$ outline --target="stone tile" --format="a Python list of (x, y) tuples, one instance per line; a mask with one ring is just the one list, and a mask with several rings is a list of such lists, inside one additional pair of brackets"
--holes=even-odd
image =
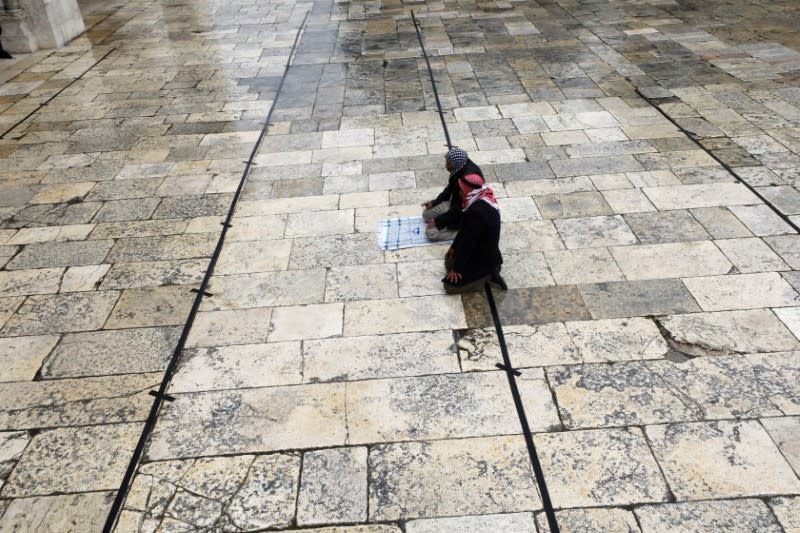
[(190, 309), (196, 297), (194, 293), (190, 293), (190, 286), (177, 286), (130, 289), (123, 291), (106, 324), (109, 329), (178, 325), (184, 324), (188, 318)]
[(796, 269), (800, 264), (800, 238), (795, 235), (788, 235), (784, 236), (780, 236), (765, 238), (764, 241), (789, 264), (792, 268)]
[(782, 498), (776, 498), (769, 501), (770, 507), (784, 529), (784, 533), (796, 533), (800, 528), (800, 498), (794, 497), (786, 497)]
[[(492, 291), (502, 325), (537, 324), (575, 320), (589, 319), (590, 315), (576, 286), (559, 286), (555, 287), (545, 287), (514, 289), (506, 291)], [(468, 293), (462, 296), (467, 322), (467, 327), (472, 328), (491, 327), (493, 323), (490, 307), (485, 293)]]
[(642, 318), (631, 318), (629, 319), (614, 319), (577, 322), (566, 322), (566, 326), (582, 360), (587, 363), (631, 360), (658, 359), (663, 357), (668, 351), (668, 347), (655, 324), (650, 320)]
[(653, 187), (645, 187), (643, 191), (654, 205), (660, 210), (702, 208), (720, 206), (734, 206), (759, 204), (760, 200), (743, 185), (736, 183), (713, 183), (709, 184), (699, 184)]
[(21, 429), (124, 422), (144, 420), (152, 402), (146, 393), (147, 389), (157, 386), (161, 376), (155, 374), (141, 374), (133, 376), (121, 376), (110, 378), (93, 378), (6, 383), (0, 396), (0, 429)]
[(41, 336), (17, 337), (0, 338), (0, 365), (4, 369), (0, 381), (32, 381), (35, 377), (45, 359), (59, 340), (58, 335), (43, 335)]
[(326, 279), (325, 301), (329, 302), (374, 299), (382, 299), (398, 297), (398, 278), (397, 267), (392, 264), (371, 264), (369, 265), (336, 266), (329, 268)]
[[(352, 382), (347, 385), (349, 439), (354, 443), (390, 442), (420, 439), (424, 440), (514, 434), (521, 432), (516, 411), (501, 408), (501, 402), (506, 402), (507, 379), (504, 373), (496, 371)], [(557, 428), (560, 424), (542, 372), (533, 369), (526, 372), (518, 384), (533, 431), (548, 431)]]
[(717, 245), (733, 264), (740, 273), (748, 273), (789, 270), (789, 266), (760, 239), (756, 238), (743, 238), (741, 239), (729, 239), (716, 241)]
[(638, 213), (655, 211), (656, 210), (640, 189), (617, 189), (615, 190), (605, 190), (601, 193), (614, 214)]
[(310, 238), (294, 239), (289, 265), (290, 269), (303, 269), (333, 266), (379, 263), (383, 263), (383, 253), (376, 245), (375, 233), (373, 227), (369, 233), (347, 234)]
[(202, 195), (192, 195), (172, 196), (163, 198), (152, 217), (155, 219), (175, 219), (205, 216), (222, 216), (227, 214), (231, 204), (233, 196), (230, 194), (206, 194)]
[[(180, 394), (177, 401), (164, 406), (147, 452), (147, 460), (244, 453), (344, 445), (346, 436), (345, 407), (345, 384), (319, 384), (296, 386)], [(217, 431), (209, 432), (202, 428), (215, 427)]]
[(15, 296), (22, 296), (34, 294), (53, 294), (58, 292), (61, 281), (63, 270), (62, 268), (44, 268), (40, 269), (35, 269), (16, 271), (0, 271), (0, 296), (6, 297)]
[(215, 295), (211, 298), (205, 298), (201, 305), (201, 311), (212, 311), (301, 304), (323, 302), (325, 270), (316, 269), (314, 270), (293, 270), (282, 272), (270, 272), (213, 277), (208, 290)]
[(748, 237), (752, 235), (748, 229), (726, 208), (722, 207), (711, 207), (689, 210), (692, 214), (704, 227), (709, 234), (715, 239), (741, 238)]
[(552, 221), (525, 221), (523, 222), (515, 222), (503, 223), (500, 238), (500, 248), (504, 254), (527, 254), (538, 251), (547, 250), (559, 250), (564, 248)]
[(624, 279), (622, 273), (606, 248), (593, 248), (591, 249), (583, 249), (547, 252), (544, 254), (553, 277), (558, 285), (563, 285), (585, 283), (592, 283), (612, 281), (620, 281)]
[(409, 521), (406, 526), (407, 533), (434, 533), (445, 531), (456, 533), (490, 533), (501, 531), (508, 533), (536, 533), (537, 530), (532, 513), (510, 513), (505, 514), (470, 516), (447, 518), (438, 518), (415, 520)]
[(153, 214), (161, 201), (160, 198), (136, 198), (138, 199), (115, 200), (104, 202), (102, 207), (98, 211), (93, 219), (94, 223), (101, 223), (142, 220), (148, 220)]
[[(351, 337), (335, 339), (307, 340), (303, 341), (304, 380), (308, 382), (351, 380), (449, 373), (459, 372), (458, 361), (454, 350), (452, 331), (445, 331), (410, 333), (362, 337)], [(341, 354), (348, 354), (345, 359)]]
[(442, 280), (445, 274), (444, 264), (441, 258), (424, 261), (409, 261), (397, 263), (399, 295), (401, 297), (435, 295), (436, 294), (445, 294)]
[(343, 210), (341, 211), (325, 211), (309, 214), (310, 213), (300, 214), (295, 213), (289, 214), (287, 221), (285, 234), (286, 238), (321, 236), (348, 233), (354, 232), (354, 210)]
[(667, 501), (669, 497), (669, 490), (639, 428), (596, 430), (534, 435), (534, 439), (553, 504), (556, 508), (617, 505)]
[(292, 240), (282, 240), (227, 242), (225, 243), (214, 272), (219, 275), (239, 274), (287, 270), (292, 244)]
[[(85, 332), (65, 335), (42, 367), (41, 371), (44, 378), (56, 378), (156, 372), (163, 370), (174, 350), (181, 332), (180, 328), (172, 327), (149, 328)], [(116, 355), (109, 358), (110, 352)]]
[(577, 192), (566, 194), (539, 196), (535, 198), (539, 210), (545, 219), (551, 219), (585, 217), (608, 215), (612, 214), (612, 210), (606, 203), (602, 195), (597, 192)]
[(265, 307), (263, 308), (239, 309), (222, 311), (202, 312), (197, 313), (186, 343), (187, 347), (203, 347), (248, 344), (257, 344), (266, 342), (269, 331), (268, 328), (271, 316), (272, 308)]
[(367, 447), (351, 447), (316, 451), (305, 453), (303, 457), (303, 468), (297, 504), (297, 521), (299, 525), (306, 525), (363, 522), (367, 520)]
[(519, 288), (554, 285), (554, 281), (547, 263), (542, 253), (531, 253), (503, 254), (504, 263), (503, 264), (502, 274), (509, 288)]
[(62, 279), (59, 291), (63, 293), (70, 292), (82, 292), (96, 290), (112, 265), (104, 264), (106, 265), (91, 265), (70, 267), (66, 270)]
[[(264, 528), (285, 527), (292, 523), (300, 472), (300, 458), (293, 455), (275, 454), (256, 457), (242, 486), (228, 504), (227, 513), (232, 523), (238, 527), (251, 530)], [(186, 507), (189, 512), (197, 513), (195, 506), (190, 504)]]
[[(596, 508), (592, 509), (570, 509), (558, 511), (555, 514), (559, 529), (565, 533), (604, 533), (608, 532), (631, 533), (641, 533), (633, 512), (618, 508)], [(540, 533), (551, 533), (545, 513), (537, 513), (537, 520)]]
[(466, 327), (464, 312), (460, 301), (457, 297), (442, 295), (408, 298), (349, 302), (345, 303), (344, 328), (344, 337), (420, 331), (433, 331), (443, 329), (454, 329)]
[(283, 237), (287, 215), (280, 214), (278, 215), (250, 216), (245, 217), (241, 216), (234, 217), (231, 227), (226, 234), (226, 242), (270, 240), (275, 239), (279, 239)]
[[(796, 493), (800, 488), (800, 482), (762, 427), (755, 421), (718, 421), (681, 424), (650, 426), (645, 429), (653, 450), (677, 500), (735, 497), (758, 495)], [(686, 449), (692, 449), (692, 454), (682, 453)], [(709, 463), (716, 466), (712, 469), (708, 468)]]
[(92, 241), (79, 241), (36, 243), (28, 245), (5, 266), (10, 270), (66, 266), (102, 264), (114, 243), (109, 240), (94, 240)]
[(778, 533), (782, 531), (766, 504), (762, 501), (753, 499), (741, 499), (733, 501), (688, 502), (676, 504), (645, 506), (634, 509), (643, 533), (688, 533), (692, 531), (722, 531), (734, 533), (745, 533), (755, 531), (767, 533)]
[[(6, 478), (16, 465), (18, 460), (27, 446), (31, 438), (27, 432), (21, 431), (15, 432), (0, 432), (0, 490), (4, 486)], [(0, 505), (0, 517), (5, 508)]]
[(46, 495), (55, 492), (68, 493), (107, 490), (117, 490), (141, 429), (140, 424), (116, 424), (112, 425), (54, 429), (41, 432), (33, 438), (10, 477), (3, 491), (4, 496), (11, 497)]
[(624, 219), (641, 243), (649, 244), (669, 242), (703, 240), (709, 239), (709, 235), (699, 223), (686, 210), (676, 210), (651, 213), (627, 214)]
[(11, 531), (25, 531), (34, 525), (41, 531), (46, 532), (77, 533), (82, 530), (102, 531), (114, 498), (114, 492), (97, 492), (93, 493), (26, 498), (21, 498), (10, 501), (8, 507), (0, 520), (0, 529)]
[(593, 191), (595, 188), (591, 180), (586, 176), (578, 176), (576, 177), (554, 179), (538, 179), (519, 181), (505, 182), (504, 187), (510, 197), (520, 197), (536, 195), (553, 194), (565, 194), (575, 192)]
[(617, 282), (583, 285), (579, 286), (580, 294), (593, 319), (614, 318), (682, 313), (690, 313), (700, 311), (699, 307), (685, 287), (679, 280), (649, 280), (647, 281)]
[(758, 309), (754, 310), (687, 314), (666, 317), (658, 320), (674, 342), (678, 343), (683, 351), (692, 355), (701, 356), (706, 355), (710, 352), (721, 355), (737, 353), (768, 352), (778, 352), (798, 349), (800, 345), (797, 340), (769, 310)]
[(733, 206), (729, 209), (755, 236), (765, 236), (795, 233), (793, 229), (774, 212), (768, 206), (763, 205), (743, 206)]
[(623, 172), (634, 172), (644, 170), (644, 168), (632, 155), (618, 155), (620, 156), (598, 157), (589, 157), (577, 159), (565, 159), (549, 161), (550, 166), (557, 177), (565, 177), (584, 176), (596, 174), (605, 174)]
[(116, 239), (131, 238), (156, 237), (164, 235), (177, 235), (183, 233), (187, 226), (188, 221), (184, 220), (151, 220), (149, 221), (136, 221), (99, 224), (95, 225), (91, 233), (91, 239)]
[(85, 240), (95, 227), (95, 224), (81, 224), (79, 225), (53, 226), (42, 227), (24, 228), (19, 229), (16, 233), (3, 244), (12, 245), (17, 245), (58, 241)]
[[(100, 289), (126, 289), (163, 286), (168, 285), (181, 285), (200, 284), (210, 261), (206, 258), (120, 263), (113, 265), (103, 277), (100, 285)], [(101, 265), (97, 268), (106, 267), (110, 265)], [(91, 268), (89, 267), (73, 267), (77, 268)], [(92, 271), (90, 275), (97, 274)], [(64, 285), (62, 281), (62, 293)]]
[(613, 216), (602, 216), (561, 220), (556, 220), (555, 225), (567, 249), (598, 247), (617, 246), (636, 243), (636, 238), (620, 215)]
[(414, 188), (416, 186), (415, 175), (413, 171), (401, 171), (399, 172), (394, 172), (370, 174), (368, 177), (368, 191), (378, 191)]
[(319, 196), (292, 198), (284, 199), (254, 200), (250, 201), (244, 200), (238, 202), (236, 212), (237, 217), (263, 216), (268, 215), (335, 210), (338, 206), (339, 195), (327, 195), (325, 196)]
[[(657, 244), (622, 247), (614, 247), (610, 249), (611, 254), (619, 267), (628, 280), (656, 279), (671, 278), (684, 278), (696, 276), (707, 276), (717, 274), (726, 274), (731, 270), (732, 265), (711, 241), (692, 241), (690, 242)], [(680, 262), (676, 262), (673, 258), (681, 258)]]
[(15, 315), (11, 316), (2, 331), (4, 335), (12, 336), (21, 335), (33, 335), (94, 330), (102, 327), (119, 297), (119, 291), (96, 291), (98, 292), (75, 293), (59, 295), (40, 295), (28, 297)]
[[(559, 322), (534, 326), (530, 325), (503, 326), (503, 331), (508, 353), (514, 367), (519, 368), (579, 363), (580, 357), (564, 325)], [(503, 360), (495, 328), (491, 328), (467, 330), (461, 333), (457, 344), (461, 365), (464, 371), (494, 370), (497, 363)]]
[(800, 428), (800, 417), (782, 417), (778, 418), (770, 418), (762, 419), (761, 422), (785, 458), (792, 466), (796, 474), (800, 472), (800, 443), (796, 437)]
[[(471, 514), (509, 513), (535, 510), (541, 506), (523, 437), (519, 436), (506, 436), (446, 441), (410, 442), (374, 446), (370, 451), (369, 520), (388, 520)], [(458, 495), (452, 498), (439, 498), (431, 492)], [(487, 470), (497, 473), (492, 476), (485, 475)], [(408, 457), (417, 457), (415, 461), (408, 462)], [(514, 485), (515, 491), (506, 490)]]
[(800, 304), (800, 296), (777, 272), (746, 274), (724, 276), (715, 276), (685, 279), (684, 283), (693, 296), (704, 311), (714, 311), (758, 308), (763, 307), (776, 307), (795, 306)]
[(688, 402), (645, 364), (640, 362), (624, 362), (611, 365), (588, 365), (548, 368), (547, 373), (557, 401), (561, 419), (568, 429), (580, 429), (639, 425), (677, 421), (697, 420), (701, 415), (700, 410)]
[(527, 197), (521, 198), (501, 198), (497, 200), (502, 214), (501, 216), (504, 223), (507, 222), (529, 220), (541, 220), (542, 216), (532, 198)]
[(204, 257), (211, 257), (218, 240), (218, 235), (207, 233), (200, 233), (196, 234), (174, 235), (159, 237), (123, 238), (118, 240), (107, 256), (106, 262), (111, 263), (158, 261)]
[(75, 199), (81, 199), (94, 187), (95, 183), (91, 182), (85, 182), (81, 183), (67, 183), (51, 185), (45, 187), (28, 201), (32, 204), (56, 204)]

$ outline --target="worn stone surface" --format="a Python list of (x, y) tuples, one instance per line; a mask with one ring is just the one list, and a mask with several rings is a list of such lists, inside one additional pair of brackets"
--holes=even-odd
[(37, 497), (33, 498), (22, 498), (11, 501), (8, 507), (0, 520), (0, 528), (10, 531), (30, 531), (34, 526), (36, 531), (51, 533), (61, 532), (66, 533), (77, 533), (82, 531), (102, 529), (104, 525), (114, 498), (114, 492), (96, 492), (94, 493)]
[(796, 417), (782, 417), (780, 418), (772, 418), (762, 419), (761, 422), (783, 455), (792, 466), (796, 473), (800, 472), (800, 443), (796, 438), (800, 429), (800, 418)]
[(680, 501), (698, 499), (738, 496), (780, 494), (791, 494), (800, 490), (800, 482), (763, 428), (755, 421), (721, 421), (717, 422), (648, 426), (646, 431), (654, 452), (676, 498)]
[[(557, 511), (555, 515), (560, 531), (567, 533), (576, 533), (580, 532), (595, 533), (617, 532), (622, 533), (641, 533), (636, 518), (632, 512), (618, 508), (596, 508), (594, 509), (573, 509)], [(544, 513), (537, 513), (537, 524), (541, 533), (550, 533), (550, 528)]]
[(780, 533), (782, 530), (767, 506), (763, 501), (750, 499), (731, 501), (688, 502), (684, 503), (640, 507), (634, 510), (644, 533), (688, 532), (700, 529), (704, 531), (726, 531), (743, 533), (752, 531)]
[(769, 501), (770, 507), (786, 533), (796, 533), (800, 528), (800, 498), (794, 497), (785, 497), (783, 498), (776, 498)]
[(0, 338), (0, 362), (3, 368), (1, 381), (28, 381), (34, 378), (42, 365), (42, 361), (46, 358), (60, 338), (54, 335), (43, 335), (40, 336)]
[(666, 354), (668, 347), (655, 324), (649, 320), (641, 318), (617, 319), (578, 322), (567, 322), (566, 326), (581, 358), (586, 363), (635, 359), (657, 359), (662, 357)]
[(488, 533), (496, 531), (502, 531), (510, 533), (533, 533), (537, 532), (532, 513), (507, 513), (509, 514), (488, 515), (447, 518), (421, 519), (408, 521), (405, 530), (409, 533), (433, 533), (441, 531), (449, 531), (455, 533), (465, 533), (469, 532), (482, 533)]
[(96, 292), (34, 296), (28, 297), (24, 303), (8, 321), (1, 332), (6, 335), (34, 335), (95, 330), (101, 328), (104, 324), (119, 296), (118, 291), (98, 291)]
[[(448, 441), (412, 442), (376, 446), (370, 450), (369, 465), (371, 473), (369, 491), (369, 520), (387, 520), (433, 516), (453, 516), (469, 512), (482, 514), (505, 513), (537, 510), (541, 505), (522, 436), (508, 436)], [(432, 497), (432, 492), (444, 491), (457, 497), (442, 498)], [(493, 476), (485, 476), (486, 469), (491, 469)], [(515, 486), (515, 491), (507, 491), (508, 486)]]
[(297, 523), (302, 525), (346, 523), (367, 521), (367, 448), (358, 447), (314, 451), (303, 455), (303, 470), (297, 505)]

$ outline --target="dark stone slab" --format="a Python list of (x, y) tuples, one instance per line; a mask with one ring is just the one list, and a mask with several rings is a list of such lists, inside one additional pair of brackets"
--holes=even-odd
[(613, 282), (583, 285), (579, 286), (580, 293), (593, 318), (612, 318), (689, 313), (701, 311), (697, 304), (680, 280), (648, 280), (631, 282)]
[[(506, 291), (492, 290), (502, 325), (536, 324), (591, 319), (590, 314), (576, 286), (558, 286), (554, 287), (521, 288)], [(490, 307), (485, 292), (467, 293), (462, 296), (468, 327), (472, 328), (493, 327), (493, 322)]]

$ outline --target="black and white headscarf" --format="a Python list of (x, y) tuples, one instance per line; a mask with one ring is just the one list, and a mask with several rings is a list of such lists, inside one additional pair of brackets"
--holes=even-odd
[(445, 157), (451, 164), (451, 175), (452, 175), (460, 171), (466, 164), (468, 160), (467, 152), (460, 148), (456, 147), (451, 147), (446, 154)]

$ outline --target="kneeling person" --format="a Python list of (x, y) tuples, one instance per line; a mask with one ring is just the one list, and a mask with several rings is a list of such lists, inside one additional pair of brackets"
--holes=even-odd
[(461, 197), (462, 213), (460, 229), (452, 245), (448, 250), (445, 257), (445, 263), (447, 274), (443, 280), (445, 291), (450, 294), (481, 290), (486, 282), (491, 281), (506, 290), (505, 282), (499, 274), (503, 260), (499, 249), (500, 223), (499, 208), (492, 189), (487, 186), (481, 176), (476, 174), (470, 174), (457, 179)]

